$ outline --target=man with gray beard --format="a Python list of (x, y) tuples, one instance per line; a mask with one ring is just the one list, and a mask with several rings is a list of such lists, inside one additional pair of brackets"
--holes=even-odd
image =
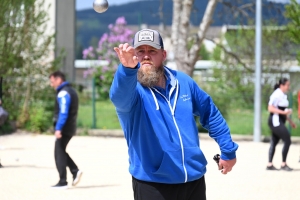
[(218, 143), (221, 153), (219, 168), (224, 175), (231, 171), (236, 162), (236, 152), (238, 145), (232, 141), (229, 129), (226, 122), (208, 94), (203, 91), (188, 75), (170, 69), (163, 64), (167, 56), (161, 35), (156, 30), (144, 29), (135, 34), (132, 47), (127, 42), (114, 48), (121, 62), (115, 75), (110, 91), (110, 99), (114, 104), (128, 145), (129, 163), (129, 171), (132, 176), (133, 191), (135, 200), (206, 200), (206, 188), (204, 176), (206, 169), (207, 162), (199, 146), (198, 132), (194, 116), (200, 116), (200, 124), (209, 131), (209, 135)]

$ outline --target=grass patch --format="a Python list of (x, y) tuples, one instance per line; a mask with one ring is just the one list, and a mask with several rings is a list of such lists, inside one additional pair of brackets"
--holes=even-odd
[[(229, 127), (232, 134), (249, 135), (253, 135), (254, 117), (254, 111), (249, 109), (229, 109), (228, 112), (228, 117), (227, 122)], [(97, 101), (96, 104), (96, 129), (121, 129), (114, 105), (109, 101)], [(78, 120), (78, 127), (85, 128), (92, 128), (93, 115), (92, 114), (92, 105), (93, 104), (89, 103), (84, 105), (80, 105), (79, 109)], [(267, 124), (269, 114), (265, 109), (262, 113), (262, 135), (270, 135), (271, 133)], [(292, 136), (300, 136), (300, 124), (295, 113), (293, 115), (293, 121), (299, 126), (295, 129), (292, 129)], [(287, 125), (288, 128), (288, 122)]]
[[(249, 135), (253, 135), (254, 117), (254, 112), (253, 110), (241, 109), (232, 109), (228, 111), (228, 117), (227, 122), (229, 127), (232, 134)], [(262, 111), (262, 135), (272, 135), (268, 126), (268, 121), (269, 113), (265, 110), (266, 111)], [(294, 114), (293, 117), (293, 121), (297, 124), (297, 128), (296, 129), (292, 129), (292, 135), (295, 136), (300, 136), (300, 124), (298, 119), (297, 118), (296, 114)], [(288, 123), (287, 121), (286, 126), (289, 127)]]
[[(109, 101), (97, 101), (96, 104), (96, 128), (99, 129), (121, 129), (114, 105)], [(92, 104), (93, 103), (87, 103), (89, 104), (81, 105), (79, 106), (78, 117), (77, 124), (78, 122), (78, 127), (87, 128), (92, 128), (93, 119)]]

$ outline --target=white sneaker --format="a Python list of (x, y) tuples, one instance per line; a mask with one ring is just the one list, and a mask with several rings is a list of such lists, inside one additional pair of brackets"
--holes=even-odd
[(81, 177), (83, 173), (83, 172), (79, 170), (73, 180), (73, 181), (72, 185), (75, 186), (80, 182)]

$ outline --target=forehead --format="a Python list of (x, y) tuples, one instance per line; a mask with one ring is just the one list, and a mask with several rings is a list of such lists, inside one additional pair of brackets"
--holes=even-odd
[(53, 81), (57, 80), (57, 77), (52, 76), (51, 75), (50, 80)]
[(144, 49), (142, 50), (146, 49), (157, 50), (159, 50), (149, 45), (142, 45), (136, 48), (135, 49), (135, 50), (139, 50)]

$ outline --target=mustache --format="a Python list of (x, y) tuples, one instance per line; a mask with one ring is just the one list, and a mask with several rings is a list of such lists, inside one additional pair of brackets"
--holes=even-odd
[(154, 65), (154, 63), (150, 61), (143, 61), (142, 60), (141, 65), (145, 64), (149, 64)]

